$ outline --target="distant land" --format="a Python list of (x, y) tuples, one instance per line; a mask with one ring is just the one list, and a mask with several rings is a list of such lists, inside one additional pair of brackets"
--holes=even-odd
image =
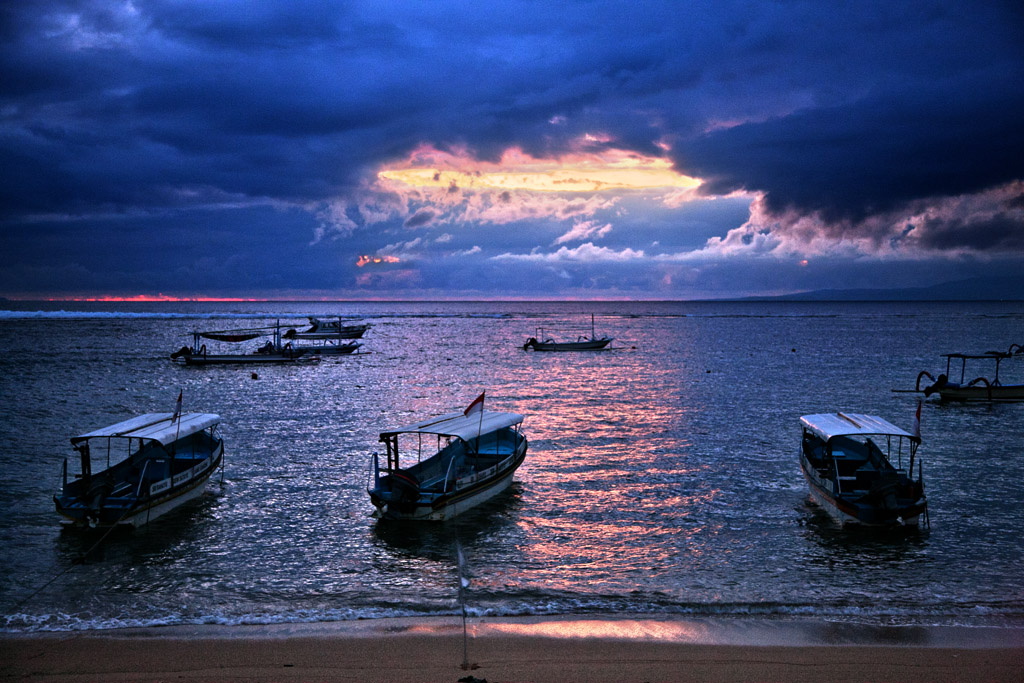
[(783, 295), (746, 297), (735, 300), (750, 301), (1024, 301), (1024, 276), (1019, 278), (1009, 277), (980, 277), (942, 283), (926, 287), (896, 288), (824, 289)]

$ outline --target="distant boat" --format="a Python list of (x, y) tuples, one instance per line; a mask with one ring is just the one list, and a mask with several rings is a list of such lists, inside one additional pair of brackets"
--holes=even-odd
[(360, 339), (370, 327), (368, 323), (356, 324), (345, 324), (341, 318), (334, 320), (321, 320), (310, 316), (310, 327), (302, 331), (291, 329), (284, 333), (283, 337), (287, 339), (308, 340), (343, 339)]
[[(936, 378), (926, 371), (922, 371), (918, 375), (914, 390), (892, 390), (907, 392), (923, 392), (927, 397), (937, 393), (941, 401), (987, 401), (991, 402), (1006, 401), (1024, 401), (1024, 384), (1003, 384), (999, 377), (1001, 361), (1017, 357), (1024, 357), (1024, 347), (1013, 343), (1006, 352), (993, 351), (977, 354), (951, 353), (942, 355), (947, 358), (947, 371)], [(994, 363), (994, 373), (991, 378), (980, 376), (967, 381), (966, 367), (969, 360)], [(954, 360), (960, 361), (961, 367), (959, 382), (950, 382), (951, 371), (955, 369)], [(931, 379), (934, 383), (922, 389), (920, 385), (923, 377)]]
[[(201, 494), (210, 476), (223, 461), (223, 441), (215, 434), (220, 418), (217, 414), (185, 413), (176, 418), (174, 413), (149, 413), (72, 438), (71, 443), (79, 453), (81, 473), (69, 481), (67, 458), (64, 462), (62, 487), (54, 497), (56, 510), (69, 525), (108, 527), (122, 525), (136, 527), (149, 523)], [(94, 460), (106, 459), (106, 468), (93, 473)]]
[[(282, 343), (279, 326), (236, 330), (193, 332), (193, 342), (191, 346), (184, 346), (170, 355), (170, 359), (179, 364), (189, 366), (258, 364), (301, 364), (318, 363), (322, 354), (310, 353), (312, 347), (303, 348), (293, 347), (292, 342)], [(207, 340), (234, 344), (252, 340), (262, 337), (269, 337), (268, 341), (251, 352), (211, 352), (202, 340)], [(341, 353), (346, 353), (356, 350), (352, 348)]]
[(523, 346), (523, 350), (533, 349), (534, 351), (547, 352), (590, 351), (603, 349), (614, 340), (608, 336), (597, 337), (594, 328), (594, 316), (592, 315), (591, 331), (589, 336), (578, 334), (575, 340), (570, 339), (556, 340), (544, 334), (544, 328), (538, 328), (537, 336), (529, 338)]
[(320, 344), (306, 345), (297, 345), (293, 348), (296, 353), (318, 355), (324, 356), (331, 355), (347, 355), (353, 353), (363, 345), (354, 341), (340, 342), (327, 339), (323, 339)]
[[(917, 480), (913, 476), (916, 452), (921, 439), (875, 415), (836, 413), (806, 415), (800, 418), (803, 434), (800, 463), (813, 499), (841, 524), (856, 524), (874, 527), (903, 525), (916, 527), (922, 514), (927, 520), (927, 506), (919, 458)], [(903, 468), (903, 458), (907, 458), (907, 469)]]
[[(450, 519), (491, 498), (509, 486), (515, 472), (526, 457), (527, 441), (521, 430), (524, 417), (520, 414), (484, 410), (459, 411), (382, 432), (378, 439), (387, 446), (386, 462), (381, 464), (376, 453), (372, 456), (371, 467), (372, 484), (367, 488), (377, 518), (403, 520), (443, 520)], [(427, 447), (431, 437), (436, 437), (436, 452), (414, 463), (400, 462), (400, 448), (404, 449), (402, 459), (418, 459), (421, 447)]]

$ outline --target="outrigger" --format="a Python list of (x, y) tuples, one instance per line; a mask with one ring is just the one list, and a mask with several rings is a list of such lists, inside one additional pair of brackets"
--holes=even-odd
[[(191, 346), (184, 346), (170, 355), (170, 359), (177, 363), (188, 366), (260, 364), (318, 363), (320, 358), (319, 354), (313, 353), (311, 348), (294, 348), (291, 342), (283, 343), (279, 324), (269, 327), (200, 332), (192, 332), (193, 342)], [(265, 343), (251, 352), (236, 353), (212, 352), (208, 351), (205, 340), (228, 343), (241, 343), (262, 337), (271, 337)], [(348, 353), (357, 349), (358, 345), (334, 352)]]
[[(937, 393), (941, 401), (1024, 401), (1024, 384), (1003, 384), (999, 375), (1002, 361), (1016, 357), (1024, 356), (1024, 347), (1013, 343), (1006, 352), (993, 351), (977, 354), (955, 353), (942, 354), (947, 360), (946, 372), (935, 378), (927, 371), (921, 371), (918, 375), (914, 390), (892, 389), (895, 393), (924, 393), (926, 397)], [(982, 376), (966, 381), (966, 368), (968, 360), (995, 362), (995, 367), (992, 379)], [(960, 361), (960, 382), (949, 382), (955, 368), (954, 361)], [(921, 380), (926, 377), (932, 381), (931, 385), (921, 388)]]
[(539, 352), (595, 351), (604, 349), (613, 339), (604, 334), (601, 338), (596, 336), (594, 325), (594, 317), (592, 313), (592, 321), (590, 335), (578, 334), (575, 340), (570, 339), (558, 341), (546, 335), (544, 328), (537, 328), (535, 336), (529, 338), (523, 346), (523, 350), (532, 349)]

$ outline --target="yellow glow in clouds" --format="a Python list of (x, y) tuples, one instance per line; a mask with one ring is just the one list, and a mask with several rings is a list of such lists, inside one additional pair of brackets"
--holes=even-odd
[[(446, 188), (454, 186), (467, 189), (506, 190), (522, 190), (542, 192), (593, 192), (605, 190), (637, 190), (661, 188), (689, 189), (700, 185), (700, 180), (676, 173), (668, 160), (617, 150), (605, 150), (595, 153), (577, 153), (558, 159), (536, 159), (515, 148), (506, 151), (499, 163), (480, 162), (463, 155), (457, 155), (422, 149), (413, 154), (408, 167), (385, 169), (379, 172), (379, 178), (398, 181), (411, 186)], [(420, 165), (425, 161), (431, 165)]]

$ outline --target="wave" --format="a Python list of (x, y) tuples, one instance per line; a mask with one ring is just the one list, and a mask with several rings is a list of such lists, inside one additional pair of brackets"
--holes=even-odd
[[(538, 617), (586, 616), (591, 617), (627, 617), (632, 616), (743, 619), (812, 619), (843, 623), (894, 626), (943, 626), (1024, 628), (1024, 613), (1018, 610), (1006, 611), (980, 605), (909, 606), (880, 608), (846, 604), (792, 604), (765, 602), (743, 603), (680, 603), (652, 602), (577, 596), (570, 599), (515, 601), (489, 605), (467, 605), (466, 614), (473, 618)], [(304, 609), (276, 612), (213, 613), (197, 615), (168, 614), (133, 617), (117, 616), (93, 617), (66, 613), (5, 615), (0, 633), (76, 632), (164, 626), (257, 626), (328, 623), (372, 619), (446, 617), (460, 616), (461, 610), (456, 606), (442, 608), (408, 605), (386, 607), (374, 606)]]

